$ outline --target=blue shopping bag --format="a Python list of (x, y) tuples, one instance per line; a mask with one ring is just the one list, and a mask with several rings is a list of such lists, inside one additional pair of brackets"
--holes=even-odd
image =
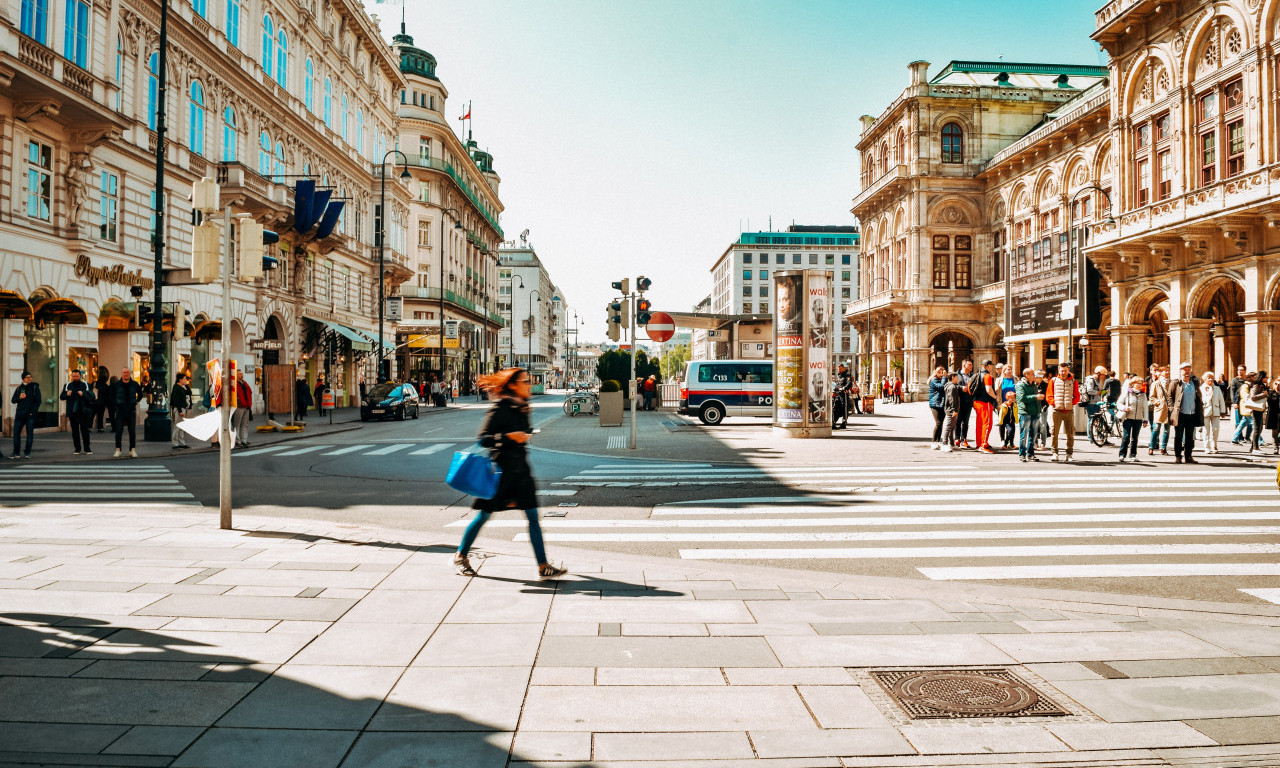
[(446, 476), (446, 483), (451, 487), (465, 494), (488, 500), (496, 494), (502, 471), (485, 453), (477, 451), (458, 451), (454, 455)]

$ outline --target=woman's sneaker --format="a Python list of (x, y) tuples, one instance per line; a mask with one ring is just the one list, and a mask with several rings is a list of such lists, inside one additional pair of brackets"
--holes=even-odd
[(544, 563), (539, 566), (538, 571), (539, 578), (542, 580), (553, 580), (567, 574), (567, 569), (554, 566), (548, 563)]
[(469, 562), (469, 558), (465, 555), (455, 554), (453, 561), (455, 567), (458, 575), (469, 576), (475, 576), (476, 572)]

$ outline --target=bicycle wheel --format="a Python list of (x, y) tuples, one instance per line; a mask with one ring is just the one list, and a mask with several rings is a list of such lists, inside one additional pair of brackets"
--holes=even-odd
[(1088, 428), (1088, 434), (1090, 442), (1096, 446), (1101, 447), (1108, 445), (1110, 429), (1103, 416), (1099, 414), (1091, 417)]
[(571, 399), (567, 399), (563, 404), (563, 410), (565, 414), (571, 417), (575, 415), (575, 413), (572, 408), (573, 402), (575, 402)]

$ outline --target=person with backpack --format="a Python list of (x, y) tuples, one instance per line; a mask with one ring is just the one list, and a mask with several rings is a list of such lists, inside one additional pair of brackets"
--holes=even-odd
[(974, 408), (978, 419), (976, 429), (976, 444), (979, 451), (990, 454), (996, 452), (989, 446), (989, 436), (993, 426), (994, 412), (999, 403), (995, 385), (995, 363), (987, 359), (983, 364), (983, 373), (975, 377), (977, 383), (971, 383), (969, 390), (973, 398)]

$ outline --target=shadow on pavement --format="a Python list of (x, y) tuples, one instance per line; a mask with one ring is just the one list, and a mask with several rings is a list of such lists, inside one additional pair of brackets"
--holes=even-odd
[(416, 552), (435, 553), (450, 553), (456, 550), (456, 547), (445, 545), (418, 545), (384, 541), (367, 541), (351, 540), (335, 537), (311, 534), (282, 531), (250, 530), (237, 529), (241, 531), (246, 538), (264, 538), (300, 541), (310, 543), (324, 542), (346, 544), (355, 546), (394, 549)]
[[(119, 627), (104, 622), (72, 616), (14, 613), (0, 617), (0, 763), (57, 766), (184, 766), (190, 768), (412, 768), (434, 766), (489, 768), (532, 759), (512, 753), (512, 737), (524, 690), (506, 692), (509, 713), (486, 705), (502, 723), (481, 722), (416, 704), (433, 701), (434, 678), (446, 670), (427, 667), (280, 667), (245, 656), (220, 652), (207, 643), (162, 632)], [(381, 695), (344, 696), (327, 689), (380, 689)], [(472, 704), (474, 697), (452, 691), (452, 699)], [(590, 764), (568, 761), (556, 765), (587, 768)], [(242, 634), (205, 632), (207, 636)]]

